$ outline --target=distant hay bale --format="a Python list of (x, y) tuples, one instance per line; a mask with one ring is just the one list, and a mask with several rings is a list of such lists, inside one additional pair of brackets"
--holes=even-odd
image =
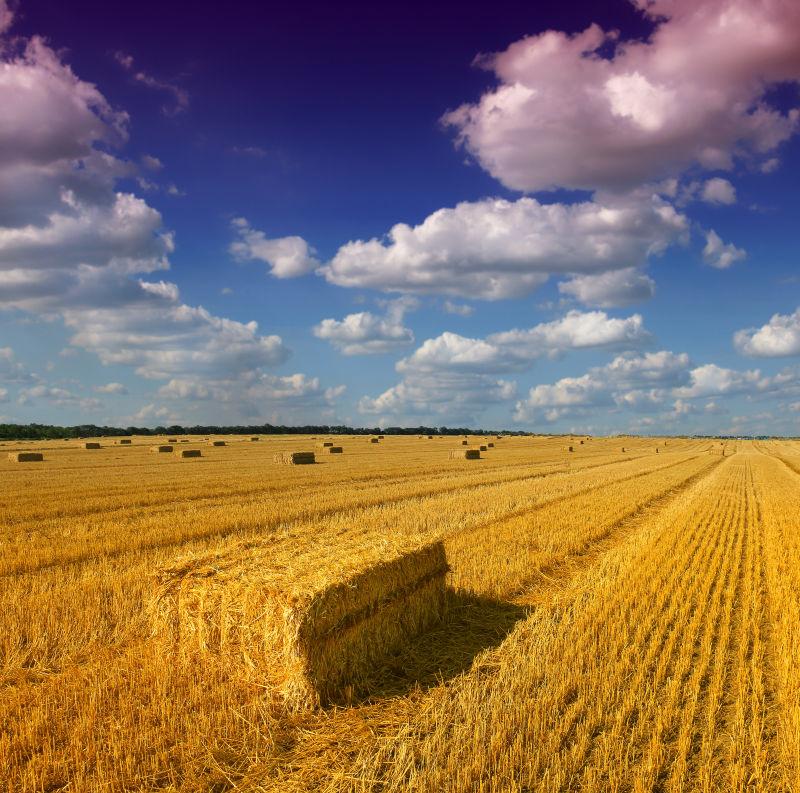
[(655, 452), (657, 455), (659, 452), (659, 451), (658, 447), (656, 447)]
[(252, 442), (255, 442), (260, 441), (260, 437), (254, 437), (256, 436), (250, 438), (251, 443)]
[(117, 442), (121, 445), (131, 445), (132, 443), (131, 439), (121, 439)]
[(349, 701), (353, 692), (362, 690), (371, 673), (415, 637), (442, 619), (445, 602), (445, 577), (448, 570), (444, 548), (440, 542), (392, 552), (373, 546), (333, 555), (323, 564), (320, 557), (309, 558), (304, 565), (286, 565), (275, 559), (273, 544), (258, 541), (240, 544), (222, 554), (212, 553), (178, 562), (157, 572), (155, 592), (149, 608), (154, 638), (183, 661), (202, 667), (211, 654), (284, 700), (289, 707), (296, 709)]
[(26, 462), (36, 462), (44, 460), (42, 453), (36, 452), (8, 452), (8, 460), (19, 463)]
[(479, 451), (483, 452), (487, 451), (487, 445), (480, 445), (479, 447)]
[(335, 446), (329, 445), (331, 446), (325, 446), (322, 450), (323, 453), (332, 454), (339, 454), (343, 453), (343, 447), (339, 446)]
[(467, 446), (468, 444), (468, 440), (462, 440), (461, 443), (463, 446)]
[(624, 454), (625, 451), (625, 449), (624, 445), (621, 449), (621, 450)]
[(322, 448), (333, 447), (333, 442), (329, 441), (325, 441), (317, 444), (318, 446)]
[(573, 452), (574, 451), (573, 446), (572, 447), (571, 445), (566, 448), (566, 451), (571, 452)]
[(84, 449), (100, 449), (102, 445), (98, 442), (86, 442), (82, 445)]
[(433, 439), (433, 435), (429, 435), (428, 434), (427, 439)]
[(385, 439), (384, 438), (385, 436), (383, 435), (379, 435), (377, 436), (379, 440)]
[(311, 464), (315, 463), (315, 454), (311, 451), (299, 451), (295, 452), (281, 452), (274, 455), (274, 461), (279, 463), (293, 465)]
[(583, 445), (584, 444), (584, 440), (580, 440), (580, 445)]
[(379, 443), (379, 439), (377, 438), (370, 438), (370, 443), (373, 444), (377, 444)]
[(167, 443), (171, 443), (172, 444), (177, 443), (177, 439), (175, 438), (168, 438), (167, 441)]
[(169, 445), (155, 445), (150, 447), (150, 452), (159, 453), (171, 453), (173, 450), (173, 446)]
[(180, 451), (180, 458), (198, 458), (202, 456), (200, 449), (185, 449)]
[(221, 447), (226, 445), (226, 441), (217, 440), (213, 440), (208, 442), (208, 445), (211, 446), (217, 447)]
[(182, 439), (178, 442), (183, 443), (188, 443), (190, 442), (189, 439)]
[(450, 451), (449, 456), (450, 459), (465, 459), (469, 460), (480, 459), (480, 449), (457, 449)]
[(492, 442), (488, 442), (487, 445), (490, 448), (494, 448), (495, 444)]

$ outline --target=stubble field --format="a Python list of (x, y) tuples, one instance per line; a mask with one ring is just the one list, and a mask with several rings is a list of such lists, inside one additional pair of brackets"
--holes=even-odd
[[(79, 441), (3, 444), (0, 462), (0, 789), (12, 791), (587, 791), (800, 791), (800, 443), (666, 439), (469, 438), (467, 447), (488, 446), (479, 460), (450, 459), (462, 439), (388, 436), (376, 444), (364, 437), (264, 437), (228, 439), (218, 448), (195, 438), (164, 455), (149, 451), (156, 439), (135, 438), (129, 447), (104, 438), (99, 449), (84, 449)], [(276, 452), (315, 449), (318, 464), (295, 466), (274, 461)], [(4, 452), (41, 451), (44, 462), (12, 463)], [(326, 454), (319, 444), (328, 439), (343, 447), (342, 454)], [(203, 457), (180, 459), (182, 449), (200, 449)]]

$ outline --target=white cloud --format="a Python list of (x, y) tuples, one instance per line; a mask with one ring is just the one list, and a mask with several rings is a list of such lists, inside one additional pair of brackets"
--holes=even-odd
[(543, 283), (552, 274), (593, 274), (638, 266), (687, 236), (688, 220), (658, 196), (645, 192), (602, 203), (593, 201), (571, 204), (543, 204), (528, 196), (514, 201), (495, 199), (460, 203), (456, 207), (437, 210), (416, 227), (398, 223), (390, 230), (387, 240), (352, 241), (342, 246), (331, 261), (320, 269), (329, 282), (342, 286), (421, 293), (438, 293), (471, 298), (492, 299), (520, 297)]
[(49, 386), (45, 383), (19, 390), (17, 401), (19, 405), (26, 405), (40, 401), (46, 401), (58, 407), (71, 407), (86, 411), (93, 411), (102, 408), (103, 402), (93, 397), (83, 397), (59, 386)]
[(0, 0), (0, 35), (10, 28), (13, 22), (14, 14), (6, 0)]
[(36, 382), (38, 378), (17, 360), (14, 352), (11, 347), (0, 347), (0, 382), (11, 383), (27, 383)]
[(621, 307), (651, 299), (655, 293), (655, 281), (638, 269), (633, 267), (594, 275), (577, 276), (568, 281), (559, 283), (558, 288), (560, 293), (569, 295), (585, 305), (603, 308)]
[(695, 164), (711, 169), (729, 169), (737, 157), (767, 155), (797, 130), (798, 114), (795, 109), (785, 115), (768, 104), (765, 93), (772, 84), (800, 79), (800, 6), (792, 2), (753, 2), (748, 0), (637, 0), (636, 4), (657, 27), (647, 41), (617, 41), (617, 34), (594, 25), (573, 36), (552, 30), (517, 41), (501, 53), (480, 59), (480, 64), (495, 74), (499, 83), (476, 103), (463, 105), (443, 118), (457, 130), (458, 138), (487, 171), (513, 190), (534, 191), (559, 187), (622, 190), (678, 173)]
[(231, 223), (237, 239), (229, 245), (229, 252), (240, 262), (258, 260), (267, 263), (270, 267), (270, 274), (277, 278), (291, 278), (301, 276), (311, 272), (319, 266), (319, 262), (314, 258), (315, 251), (300, 237), (296, 236), (268, 239), (263, 232), (253, 229), (245, 218), (235, 218)]
[(111, 382), (100, 386), (96, 386), (94, 390), (99, 393), (115, 395), (124, 395), (128, 394), (128, 389), (123, 384), (116, 382)]
[(516, 392), (516, 382), (497, 378), (493, 375), (528, 369), (537, 358), (562, 354), (571, 349), (638, 345), (649, 338), (639, 315), (623, 319), (612, 319), (602, 312), (573, 312), (560, 319), (525, 329), (492, 334), (484, 339), (468, 338), (449, 332), (425, 341), (412, 355), (398, 362), (396, 368), (402, 375), (401, 381), (378, 396), (361, 398), (359, 412), (373, 415), (464, 422), (474, 421), (488, 406), (512, 400)]
[(800, 355), (800, 308), (790, 315), (773, 314), (768, 323), (759, 328), (750, 328), (737, 331), (734, 335), (734, 346), (742, 354), (757, 357), (778, 357)]
[[(113, 154), (128, 138), (128, 115), (112, 107), (94, 85), (82, 81), (42, 39), (3, 41), (0, 47), (0, 107), (4, 108), (0, 130), (0, 308), (11, 308), (63, 322), (71, 333), (70, 344), (95, 353), (103, 363), (129, 365), (145, 378), (168, 380), (181, 377), (236, 381), (244, 373), (259, 375), (261, 368), (284, 363), (289, 353), (279, 336), (259, 334), (258, 325), (213, 315), (204, 308), (183, 304), (175, 283), (145, 280), (140, 276), (169, 268), (168, 256), (174, 247), (172, 235), (163, 228), (161, 214), (139, 197), (116, 189), (119, 178), (137, 176), (137, 167)], [(145, 154), (141, 165), (152, 172), (163, 166), (157, 158)], [(117, 58), (125, 68), (132, 68), (132, 59), (122, 54)], [(0, 366), (10, 369), (9, 360), (0, 360)], [(41, 398), (60, 398), (44, 391)], [(90, 401), (74, 403), (91, 409)], [(38, 398), (33, 391), (22, 398)]]
[(705, 181), (702, 190), (701, 197), (703, 201), (713, 204), (730, 205), (736, 203), (737, 198), (735, 188), (731, 182), (723, 178), (715, 177)]
[(348, 315), (343, 320), (325, 319), (312, 329), (316, 337), (329, 341), (337, 349), (347, 356), (388, 353), (404, 347), (414, 342), (414, 335), (411, 329), (403, 325), (405, 313), (418, 307), (418, 302), (414, 298), (403, 297), (388, 302), (385, 316), (381, 317), (369, 312), (360, 312)]
[(448, 299), (444, 301), (442, 308), (446, 313), (464, 317), (470, 317), (475, 311), (474, 307), (467, 304), (456, 303)]
[(746, 252), (731, 243), (725, 244), (713, 229), (706, 232), (706, 243), (703, 249), (703, 259), (709, 265), (718, 269), (726, 269), (736, 262), (746, 258)]
[(439, 372), (443, 369), (484, 374), (517, 371), (529, 368), (534, 361), (542, 357), (560, 355), (570, 350), (603, 347), (628, 347), (640, 345), (650, 339), (639, 314), (623, 319), (611, 318), (602, 311), (587, 312), (570, 311), (563, 318), (526, 329), (518, 329), (489, 335), (484, 339), (467, 338), (451, 332), (446, 332), (437, 337), (425, 341), (411, 356), (398, 362), (397, 369), (401, 372)]

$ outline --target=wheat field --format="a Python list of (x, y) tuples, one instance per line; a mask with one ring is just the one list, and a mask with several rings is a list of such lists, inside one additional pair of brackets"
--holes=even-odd
[[(558, 437), (263, 437), (255, 444), (248, 435), (218, 446), (200, 437), (156, 455), (149, 449), (170, 439), (136, 438), (127, 446), (104, 437), (97, 450), (77, 441), (5, 443), (0, 468), (0, 789), (11, 791), (544, 791), (800, 791), (800, 444), (787, 441)], [(316, 451), (315, 465), (285, 465), (292, 451)], [(20, 451), (42, 453), (42, 462), (15, 462)], [(464, 458), (462, 439), (479, 452), (479, 459)], [(201, 449), (200, 457), (181, 457), (183, 449)]]

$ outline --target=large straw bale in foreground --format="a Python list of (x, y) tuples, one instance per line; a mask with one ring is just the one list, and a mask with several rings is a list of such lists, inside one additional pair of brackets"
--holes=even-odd
[(274, 461), (280, 463), (292, 465), (312, 464), (315, 463), (315, 456), (314, 452), (308, 451), (297, 451), (295, 452), (281, 452), (274, 455)]
[(15, 462), (30, 462), (43, 461), (43, 454), (36, 452), (8, 452), (8, 460)]
[(450, 459), (466, 459), (471, 460), (476, 459), (480, 459), (480, 449), (457, 449), (450, 451), (449, 456)]
[(389, 549), (374, 545), (353, 549), (329, 548), (310, 558), (283, 559), (266, 540), (243, 543), (221, 554), (209, 554), (161, 569), (151, 609), (155, 639), (163, 641), (184, 660), (202, 665), (207, 654), (216, 654), (222, 663), (231, 664), (245, 677), (265, 686), (292, 708), (312, 707), (331, 702), (344, 702), (363, 687), (364, 681), (376, 666), (442, 617), (447, 566), (444, 548), (440, 542), (415, 547)]

